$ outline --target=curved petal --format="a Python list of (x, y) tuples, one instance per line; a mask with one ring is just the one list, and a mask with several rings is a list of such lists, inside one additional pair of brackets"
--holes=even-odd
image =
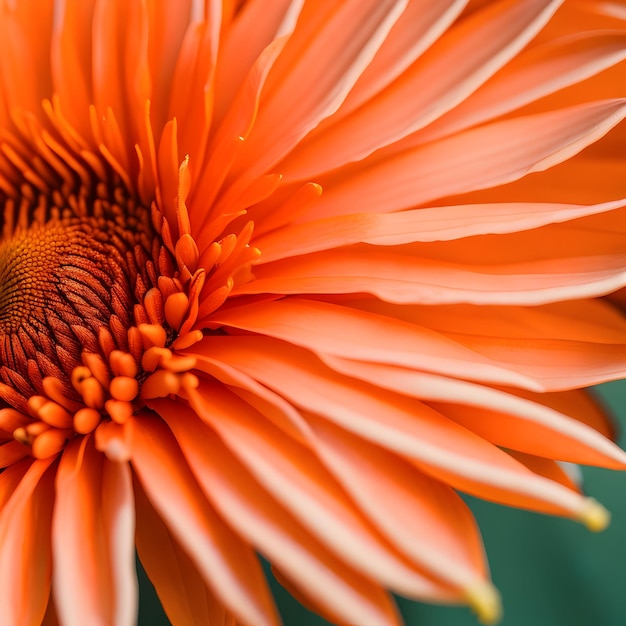
[(476, 13), (452, 27), (433, 44), (412, 67), (407, 70), (390, 86), (350, 115), (310, 139), (306, 138), (279, 168), (288, 180), (301, 180), (364, 158), (380, 148), (393, 143), (423, 127), (449, 110), (463, 100), (494, 73), (532, 39), (553, 14), (562, 0), (527, 0), (521, 3), (516, 0), (492, 3), (484, 10)]
[(365, 246), (314, 253), (300, 257), (287, 259), (259, 267), (255, 272), (255, 280), (233, 290), (233, 294), (277, 293), (282, 294), (352, 294), (369, 293), (384, 301), (399, 304), (449, 304), (453, 303), (531, 305), (603, 295), (626, 285), (626, 252), (592, 256), (555, 257), (551, 259), (492, 264), (485, 262), (473, 265), (427, 258), (428, 250), (420, 257)]
[(135, 417), (131, 422), (131, 461), (148, 499), (175, 539), (179, 542), (217, 598), (236, 618), (247, 624), (270, 626), (277, 624), (278, 619), (258, 561), (251, 549), (225, 525), (207, 502), (191, 473), (171, 433), (161, 421), (151, 417)]
[(4, 624), (16, 624), (27, 626), (39, 626), (44, 618), (50, 593), (50, 580), (52, 565), (52, 550), (50, 538), (50, 524), (54, 499), (54, 471), (50, 468), (55, 458), (36, 460), (21, 468), (26, 470), (0, 513), (0, 541), (3, 548), (3, 557), (0, 561), (0, 622)]
[(347, 166), (319, 181), (326, 191), (315, 204), (312, 214), (319, 218), (352, 213), (357, 206), (360, 212), (390, 212), (430, 202), (435, 199), (495, 186), (515, 180), (530, 173), (546, 169), (568, 159), (604, 135), (626, 117), (626, 104), (621, 100), (590, 104), (493, 123), (452, 136), (430, 144), (421, 145), (386, 155), (378, 153), (354, 166)]
[(219, 124), (227, 112), (232, 109), (232, 102), (249, 69), (254, 66), (264, 49), (277, 39), (292, 33), (305, 0), (279, 0), (268, 3), (263, 0), (249, 0), (242, 7), (233, 24), (226, 30), (217, 61), (216, 74), (216, 106), (214, 123)]
[[(257, 121), (242, 154), (233, 169), (233, 176), (243, 176), (248, 183), (279, 160), (294, 147), (302, 137), (338, 108), (364, 69), (369, 63), (406, 6), (408, 0), (348, 0), (325, 8), (317, 6), (314, 21), (318, 22), (315, 36), (307, 39), (296, 29), (286, 51), (269, 80)], [(284, 102), (292, 103), (286, 109)]]
[(139, 483), (135, 480), (134, 490), (137, 515), (137, 531), (136, 540), (139, 557), (150, 579), (154, 585), (165, 612), (172, 624), (179, 624), (187, 626), (226, 625), (234, 622), (206, 585), (201, 575), (191, 560), (170, 533), (162, 520), (151, 505)]
[(216, 386), (204, 382), (198, 390), (188, 390), (189, 401), (199, 417), (213, 428), (238, 459), (271, 494), (313, 535), (342, 560), (367, 578), (380, 581), (384, 585), (406, 596), (450, 598), (452, 592), (443, 585), (431, 580), (415, 569), (380, 536), (370, 523), (345, 497), (340, 487), (315, 456), (304, 447), (296, 445), (267, 422), (260, 431), (257, 424), (261, 416), (236, 397)]
[(405, 10), (391, 29), (388, 36), (368, 66), (361, 75), (336, 114), (329, 121), (333, 122), (356, 108), (390, 84), (397, 78), (436, 41), (442, 36), (462, 11), (468, 0), (439, 0), (435, 3), (430, 0), (410, 0)]
[(622, 467), (625, 459), (622, 453), (610, 440), (612, 434), (606, 419), (595, 404), (581, 392), (550, 394), (532, 394), (525, 392), (509, 393), (481, 385), (401, 368), (344, 359), (325, 357), (325, 362), (335, 371), (427, 402), (440, 412), (494, 443), (516, 450), (522, 450), (537, 455), (583, 464)]
[(128, 465), (110, 462), (94, 448), (92, 439), (88, 438), (76, 439), (69, 443), (59, 465), (56, 481), (56, 500), (52, 526), (53, 543), (55, 555), (53, 578), (56, 608), (61, 622), (69, 626), (83, 624), (87, 621), (125, 626), (136, 620), (137, 604), (137, 587), (134, 556), (134, 517), (132, 487)]
[(417, 242), (450, 241), (480, 235), (513, 233), (622, 208), (626, 205), (625, 200), (593, 205), (580, 205), (541, 203), (501, 203), (447, 206), (409, 210), (388, 214), (352, 214), (288, 225), (254, 239), (254, 244), (263, 252), (256, 265), (261, 265), (285, 258), (361, 243), (384, 246), (394, 246)]
[[(302, 528), (279, 502), (270, 496), (226, 447), (190, 409), (182, 409), (178, 403), (165, 400), (152, 403), (154, 408), (163, 416), (173, 430), (192, 469), (208, 498), (228, 523), (249, 541), (290, 579), (301, 588), (327, 612), (331, 612), (341, 621), (355, 621), (359, 623), (394, 623), (395, 617), (387, 596), (380, 587), (344, 564), (312, 535)], [(449, 590), (436, 590), (436, 583), (429, 583), (435, 598), (453, 593)]]
[[(532, 380), (498, 367), (475, 352), (461, 348), (458, 344), (426, 328), (384, 315), (378, 315), (324, 302), (294, 298), (261, 303), (216, 312), (209, 321), (216, 326), (224, 325), (273, 337), (325, 354), (410, 367), (420, 370), (431, 371), (456, 377), (524, 387), (540, 390)], [(222, 339), (212, 336), (206, 343), (207, 354), (211, 356), (214, 343)]]
[[(493, 445), (426, 406), (415, 401), (341, 376), (326, 367), (312, 355), (288, 345), (252, 337), (225, 337), (211, 344), (211, 356), (234, 365), (282, 395), (297, 406), (319, 415), (358, 436), (411, 459), (423, 471), (459, 489), (499, 502), (588, 520), (590, 503), (579, 496), (534, 475)], [(238, 450), (242, 445), (242, 432), (235, 436), (233, 423), (226, 429), (224, 416), (218, 421), (214, 416), (214, 400), (203, 408), (204, 401), (198, 392), (193, 391), (192, 404), (225, 437), (229, 437)], [(248, 461), (252, 451), (240, 454), (243, 462)], [(282, 457), (267, 451), (261, 458)], [(626, 453), (622, 453), (622, 463), (626, 468)], [(248, 427), (248, 431), (258, 439), (259, 435)], [(209, 389), (202, 395), (210, 397)], [(210, 390), (214, 396), (219, 391)]]
[(420, 141), (431, 141), (500, 116), (574, 83), (579, 82), (623, 60), (626, 56), (626, 36), (618, 32), (584, 33), (549, 42), (522, 52), (499, 74), (495, 76), (469, 98), (433, 124), (419, 132)]

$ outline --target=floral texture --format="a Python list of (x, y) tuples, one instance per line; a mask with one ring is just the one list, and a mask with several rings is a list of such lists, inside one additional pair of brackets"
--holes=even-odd
[(584, 387), (625, 376), (626, 188), (624, 157), (626, 102), (626, 4), (548, 0), (0, 0), (0, 200), (2, 204), (0, 279), (0, 623), (7, 626), (100, 624), (128, 626), (137, 619), (135, 548), (173, 624), (273, 626), (279, 620), (257, 555), (263, 555), (292, 594), (333, 622), (378, 626), (401, 621), (390, 592), (428, 602), (469, 604), (486, 623), (497, 619), (500, 611), (476, 525), (458, 491), (512, 506), (574, 518), (597, 530), (609, 522), (605, 509), (583, 493), (563, 462), (625, 468), (626, 454), (612, 443), (612, 424)]

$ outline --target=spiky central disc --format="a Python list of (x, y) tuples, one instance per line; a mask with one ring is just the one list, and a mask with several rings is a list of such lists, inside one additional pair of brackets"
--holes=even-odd
[(70, 220), (65, 224), (52, 222), (42, 226), (37, 224), (0, 245), (0, 331), (3, 336), (25, 335), (36, 343), (42, 343), (38, 333), (51, 333), (58, 339), (71, 338), (73, 325), (86, 323), (92, 326), (108, 322), (109, 317), (118, 309), (113, 302), (115, 297), (129, 298), (128, 279), (120, 267), (120, 256), (117, 248), (99, 241), (100, 230), (93, 224), (77, 220)]
[(47, 212), (31, 212), (31, 224), (8, 229), (6, 225), (16, 222), (10, 202), (5, 207), (5, 234), (0, 246), (0, 380), (15, 389), (26, 399), (32, 394), (42, 393), (42, 380), (52, 375), (61, 381), (70, 396), (75, 393), (70, 382), (71, 371), (80, 364), (82, 352), (102, 353), (102, 333), (112, 336), (126, 330), (132, 322), (133, 307), (151, 285), (147, 270), (152, 234), (146, 210), (114, 191), (111, 199), (105, 197), (85, 198), (80, 202), (68, 200), (63, 207), (55, 206)]

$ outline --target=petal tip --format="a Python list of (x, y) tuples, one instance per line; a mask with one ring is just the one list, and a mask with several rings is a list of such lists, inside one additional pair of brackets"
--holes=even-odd
[(467, 602), (470, 607), (476, 614), (480, 622), (487, 625), (494, 624), (500, 621), (502, 614), (501, 595), (491, 582), (482, 580), (469, 587), (466, 593)]
[(591, 532), (600, 532), (607, 528), (610, 522), (611, 516), (609, 511), (593, 498), (587, 498), (584, 506), (580, 514), (580, 519)]

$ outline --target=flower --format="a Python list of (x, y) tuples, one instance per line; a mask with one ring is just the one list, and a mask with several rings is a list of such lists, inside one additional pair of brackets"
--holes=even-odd
[(497, 619), (500, 611), (476, 524), (457, 491), (505, 504), (578, 519), (594, 530), (604, 528), (609, 516), (566, 471), (563, 461), (624, 469), (626, 454), (613, 444), (610, 420), (582, 388), (625, 376), (626, 325), (620, 308), (626, 283), (624, 133), (625, 4), (546, 0), (369, 0), (125, 1), (2, 0), (0, 18), (0, 193), (3, 209), (0, 274), (0, 461), (0, 622), (21, 626), (58, 618), (63, 625), (134, 623), (136, 611), (135, 547), (172, 623), (272, 625), (279, 621), (256, 554), (266, 557), (289, 590), (332, 622), (392, 625), (400, 620), (388, 591), (430, 602), (469, 604), (486, 623)]

